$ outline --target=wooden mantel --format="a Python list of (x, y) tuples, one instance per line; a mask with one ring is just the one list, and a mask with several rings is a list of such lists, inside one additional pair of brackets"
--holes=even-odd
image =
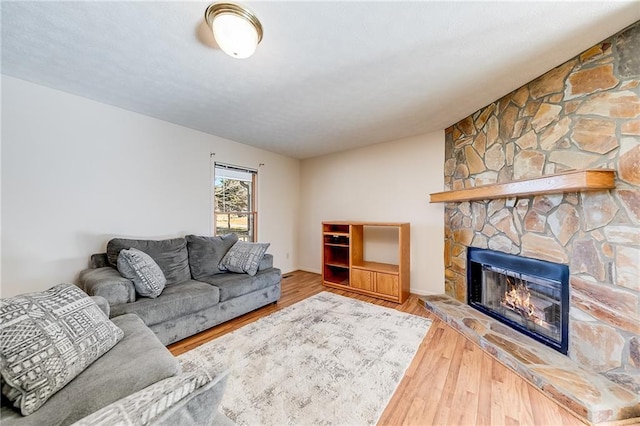
[(615, 188), (615, 171), (610, 169), (589, 169), (587, 170), (572, 170), (556, 174), (535, 178), (495, 184), (483, 185), (465, 189), (434, 193), (430, 194), (430, 203), (451, 202), (460, 202), (478, 200), (486, 200), (500, 198), (507, 198), (515, 196), (527, 196), (534, 195), (611, 189)]

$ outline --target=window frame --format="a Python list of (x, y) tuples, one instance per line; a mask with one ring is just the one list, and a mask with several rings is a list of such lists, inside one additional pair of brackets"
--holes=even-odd
[[(240, 166), (214, 161), (212, 165), (213, 176), (211, 181), (212, 187), (211, 189), (212, 193), (211, 204), (212, 202), (212, 235), (217, 236), (217, 218), (219, 214), (228, 215), (243, 215), (247, 216), (248, 226), (248, 237), (250, 242), (257, 242), (258, 230), (258, 211), (257, 206), (258, 204), (257, 189), (258, 170), (247, 167)], [(244, 173), (248, 173), (251, 177), (248, 205), (249, 203), (249, 209), (246, 211), (220, 211), (216, 210), (216, 180), (219, 173), (215, 172), (219, 169), (236, 171)]]

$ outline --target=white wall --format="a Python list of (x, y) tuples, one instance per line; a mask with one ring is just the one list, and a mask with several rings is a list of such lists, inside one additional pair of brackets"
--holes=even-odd
[(258, 169), (258, 226), (259, 240), (271, 242), (270, 253), (274, 254), (276, 265), (286, 272), (296, 269), (297, 256), (300, 161), (159, 120), (9, 77), (2, 76), (2, 276), (1, 289), (3, 298), (25, 292), (43, 290), (57, 283), (74, 281), (79, 271), (86, 267), (90, 254), (104, 251), (107, 241), (114, 236), (149, 238), (168, 238), (192, 233), (209, 235), (211, 226), (210, 179), (210, 153), (214, 152), (216, 161)]
[[(444, 293), (443, 243), (444, 239), (443, 204), (428, 204), (428, 193), (442, 191), (443, 185), (444, 143), (444, 131), (433, 133), (306, 160), (301, 163), (300, 234), (299, 246), (300, 250), (299, 265), (301, 269), (319, 273), (321, 268), (321, 222), (332, 220), (411, 222), (411, 292), (419, 294)], [(386, 254), (378, 252), (379, 247), (370, 247), (377, 258), (367, 260), (383, 260)]]

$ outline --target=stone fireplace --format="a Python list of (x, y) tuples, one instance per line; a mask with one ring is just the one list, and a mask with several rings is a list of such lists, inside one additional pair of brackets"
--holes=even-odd
[(467, 253), (468, 305), (492, 317), (518, 331), (566, 355), (568, 346), (569, 268), (565, 265), (517, 256), (491, 250), (469, 247)]
[(569, 321), (567, 354), (569, 358), (590, 371), (596, 372), (636, 394), (640, 392), (640, 21), (451, 126), (445, 132), (445, 191), (542, 176), (572, 169), (607, 168), (616, 170), (616, 190), (570, 193), (452, 203), (447, 203), (445, 209), (445, 292), (465, 304), (468, 298), (468, 281), (467, 254), (470, 247), (490, 250), (565, 265), (569, 270)]

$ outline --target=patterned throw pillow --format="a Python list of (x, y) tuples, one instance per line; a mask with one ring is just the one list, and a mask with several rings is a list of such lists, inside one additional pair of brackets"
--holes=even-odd
[(246, 273), (253, 276), (257, 273), (260, 262), (271, 243), (253, 243), (241, 241), (237, 241), (229, 250), (220, 262), (219, 269), (237, 273)]
[(165, 287), (167, 281), (162, 271), (156, 262), (146, 253), (134, 248), (126, 250), (121, 250), (118, 256), (117, 265), (118, 270), (124, 277), (133, 281), (136, 291), (140, 296), (154, 298), (159, 296)]
[(113, 324), (91, 298), (77, 287), (70, 284), (59, 284), (44, 292), (27, 294), (0, 300), (0, 372), (3, 382), (2, 392), (24, 416), (33, 413), (58, 391), (116, 344), (123, 336), (123, 331)]

